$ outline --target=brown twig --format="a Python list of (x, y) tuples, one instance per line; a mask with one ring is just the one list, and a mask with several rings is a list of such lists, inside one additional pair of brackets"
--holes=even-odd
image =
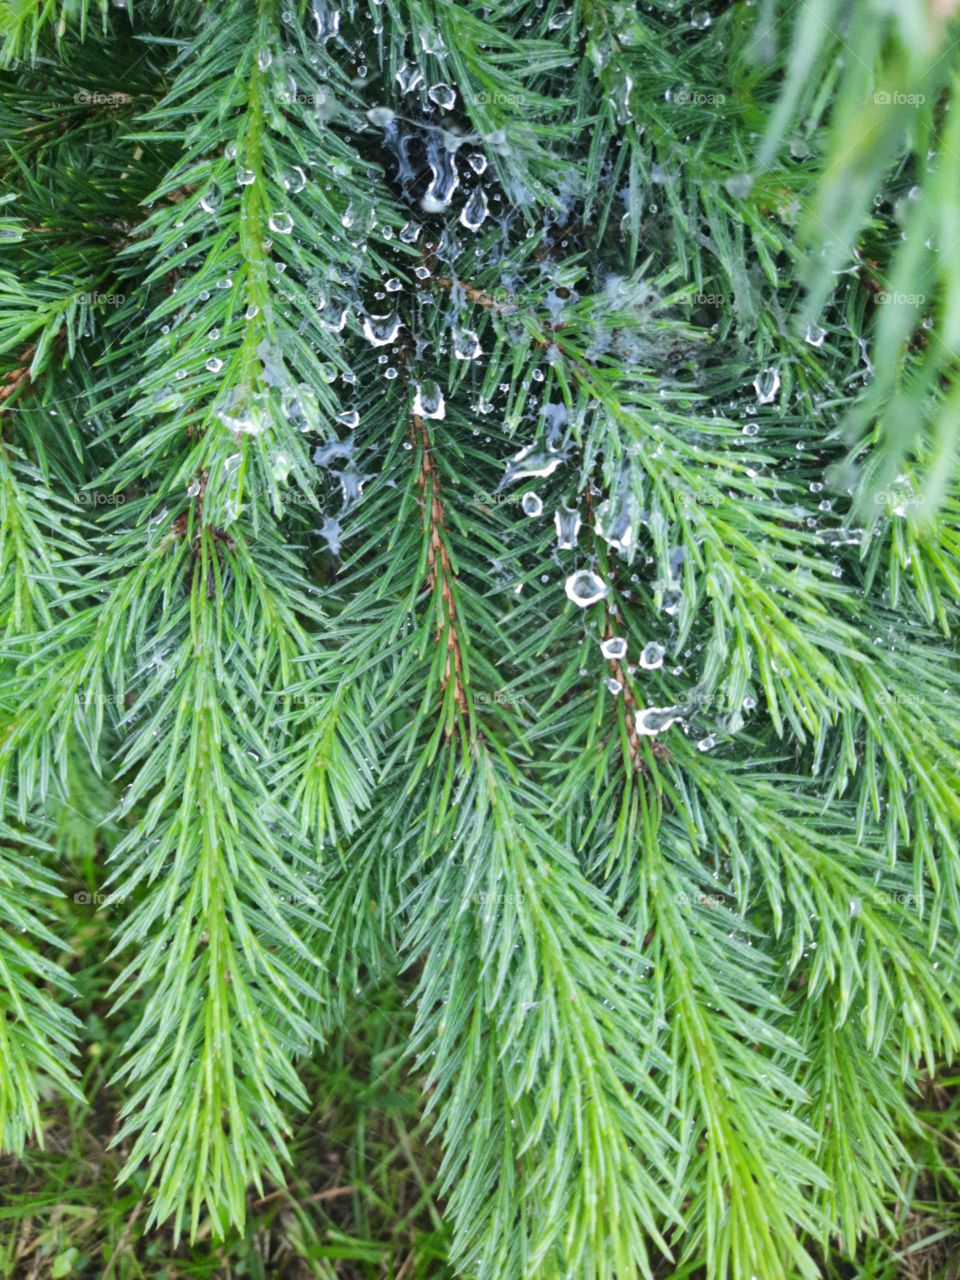
[[(641, 775), (646, 776), (648, 771), (643, 760), (640, 736), (636, 727), (636, 717), (639, 711), (639, 707), (623, 665), (619, 659), (611, 658), (608, 661), (612, 677), (621, 685), (624, 706), (627, 710), (626, 718), (628, 747), (631, 762)], [(605, 608), (605, 640), (615, 639), (611, 609)]]
[[(353, 1194), (358, 1189), (354, 1186), (343, 1186), (324, 1189), (298, 1201), (302, 1204), (321, 1202), (338, 1198)], [(255, 1210), (261, 1208), (279, 1197), (286, 1196), (292, 1200), (296, 1199), (289, 1187), (281, 1187), (252, 1202), (251, 1209)]]
[[(428, 584), (432, 592), (439, 582), (443, 607), (446, 615), (446, 627), (442, 616), (437, 622), (436, 638), (439, 643), (446, 629), (447, 658), (441, 685), (444, 691), (453, 681), (455, 701), (462, 715), (467, 707), (465, 690), (462, 681), (462, 654), (456, 619), (455, 592), (455, 574), (443, 536), (446, 532), (445, 516), (440, 494), (440, 480), (433, 454), (433, 443), (425, 422), (420, 415), (411, 414), (411, 434), (415, 445), (420, 444), (421, 463), (418, 481), (428, 542)], [(452, 731), (452, 726), (447, 727), (447, 737)]]
[(463, 281), (447, 277), (435, 279), (435, 286), (446, 290), (451, 290), (456, 286), (462, 289), (467, 298), (487, 309), (494, 310), (501, 314), (508, 314), (519, 309), (513, 304), (506, 303)]
[(21, 388), (28, 389), (31, 382), (30, 363), (36, 347), (30, 345), (23, 350), (20, 357), (23, 363), (8, 371), (0, 380), (0, 412), (2, 412), (3, 404)]
[[(643, 757), (641, 738), (636, 726), (637, 715), (640, 709), (625, 667), (619, 659), (611, 657), (608, 661), (612, 677), (620, 684), (625, 708), (629, 758), (636, 769), (643, 777), (649, 776)], [(614, 628), (614, 611), (606, 600), (604, 606), (604, 640), (616, 639)], [(587, 528), (594, 530), (594, 509), (592, 495), (588, 487), (583, 494)], [(667, 748), (655, 740), (650, 747), (656, 759), (666, 760), (670, 758)], [(608, 571), (615, 583), (616, 576), (612, 563)]]

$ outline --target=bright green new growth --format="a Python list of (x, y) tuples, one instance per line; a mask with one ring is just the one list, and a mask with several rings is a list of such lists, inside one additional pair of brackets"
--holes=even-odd
[(22, 0), (1, 5), (3, 185), (0, 201), (0, 1147), (41, 1140), (49, 1091), (74, 1093), (83, 1030), (70, 1010), (73, 938), (91, 904), (72, 853), (71, 822), (100, 824), (94, 882), (116, 918), (113, 1015), (129, 1028), (117, 1090), (126, 1175), (144, 1169), (151, 1220), (219, 1236), (244, 1224), (248, 1189), (283, 1180), (290, 1136), (307, 1101), (297, 1067), (399, 965), (417, 981), (411, 1051), (442, 1156), (439, 1180), (459, 1271), (484, 1280), (629, 1280), (672, 1259), (733, 1280), (817, 1277), (819, 1250), (856, 1245), (892, 1221), (918, 1078), (960, 1051), (956, 1003), (960, 876), (960, 563), (955, 370), (959, 289), (957, 32), (927, 8), (835, 4), (681, 7), (549, 0), (468, 6), (445, 0), (284, 7), (266, 0), (124, 8)]

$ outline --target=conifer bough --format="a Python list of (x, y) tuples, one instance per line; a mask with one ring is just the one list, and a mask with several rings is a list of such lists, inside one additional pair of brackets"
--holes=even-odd
[[(951, 6), (654, 4), (399, 0), (344, 5), (222, 0), (212, 6), (10, 0), (1, 6), (0, 374), (0, 1146), (15, 1153), (42, 1139), (50, 1091), (77, 1098), (83, 1028), (70, 1006), (79, 950), (83, 915), (108, 895), (115, 922), (111, 1015), (127, 1029), (116, 1087), (126, 1176), (142, 1169), (151, 1221), (220, 1236), (243, 1225), (249, 1189), (284, 1181), (289, 1137), (308, 1103), (298, 1069), (373, 986), (413, 974), (416, 1016), (409, 1051), (431, 1119), (455, 1268), (480, 1280), (626, 1280), (689, 1265), (735, 1280), (817, 1277), (823, 1250), (850, 1251), (892, 1224), (919, 1077), (956, 1057), (960, 848), (958, 624), (958, 56)], [(92, 870), (72, 860), (64, 815), (80, 813), (98, 833)]]

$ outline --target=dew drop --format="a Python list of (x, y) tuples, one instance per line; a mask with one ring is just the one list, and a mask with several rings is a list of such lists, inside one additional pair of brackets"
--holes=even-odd
[(650, 642), (645, 646), (641, 652), (639, 661), (642, 668), (646, 670), (651, 670), (660, 668), (663, 664), (664, 654), (664, 647), (655, 642)]
[(303, 190), (306, 183), (306, 174), (300, 166), (294, 165), (288, 169), (284, 170), (281, 175), (281, 183), (285, 190), (292, 194), (296, 194)]
[(431, 419), (443, 419), (445, 415), (445, 402), (442, 390), (436, 382), (426, 381), (417, 385), (412, 412), (419, 417)]
[(643, 736), (653, 736), (665, 730), (682, 718), (682, 708), (672, 707), (650, 707), (638, 712), (636, 716), (636, 725), (637, 733)]
[(400, 327), (400, 322), (397, 313), (393, 313), (383, 316), (368, 316), (364, 318), (362, 329), (365, 337), (374, 346), (382, 346), (391, 344), (395, 341)]
[(453, 332), (453, 351), (456, 358), (465, 361), (472, 361), (481, 355), (481, 346), (478, 336), (474, 330), (455, 328)]
[(271, 231), (278, 234), (290, 234), (293, 228), (294, 224), (292, 217), (286, 211), (279, 211), (272, 214), (268, 221), (268, 225)]
[(807, 327), (805, 335), (805, 341), (812, 346), (819, 348), (823, 345), (826, 335), (826, 330), (814, 323), (810, 323)]
[(369, 122), (377, 127), (386, 128), (392, 124), (395, 118), (395, 112), (387, 107), (380, 106), (369, 109), (366, 113), (366, 117)]
[(587, 570), (579, 570), (567, 578), (565, 585), (565, 592), (568, 598), (580, 607), (585, 608), (608, 596), (608, 588), (596, 574)]
[(431, 87), (428, 91), (428, 95), (429, 99), (444, 110), (450, 110), (454, 107), (456, 100), (456, 92), (451, 86), (441, 83)]
[(459, 220), (463, 226), (470, 230), (475, 231), (481, 226), (487, 215), (488, 209), (486, 194), (481, 187), (477, 187), (472, 193), (461, 212)]
[(778, 370), (772, 367), (764, 370), (756, 376), (753, 384), (760, 404), (767, 404), (774, 401), (779, 391), (781, 382)]
[(555, 526), (557, 534), (557, 542), (560, 549), (568, 550), (576, 548), (579, 531), (581, 527), (581, 519), (578, 510), (564, 507), (555, 512)]

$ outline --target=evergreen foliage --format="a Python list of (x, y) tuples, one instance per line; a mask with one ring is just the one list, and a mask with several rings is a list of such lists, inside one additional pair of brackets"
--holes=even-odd
[(619, 1280), (701, 1265), (709, 1277), (816, 1278), (829, 1249), (853, 1252), (890, 1223), (918, 1123), (909, 1104), (923, 1076), (956, 1059), (960, 889), (960, 565), (956, 353), (960, 332), (958, 44), (949, 5), (812, 0), (803, 6), (493, 0), (482, 7), (439, 0), (90, 4), (85, 0), (5, 0), (2, 25), (0, 250), (0, 1148), (17, 1153), (42, 1137), (49, 1094), (77, 1098), (84, 1029), (71, 1009), (80, 927), (99, 899), (69, 893), (88, 843), (115, 920), (111, 1017), (125, 1028), (119, 1067), (121, 1181), (139, 1180), (150, 1221), (220, 1238), (245, 1224), (249, 1189), (282, 1182), (308, 1099), (304, 1063), (403, 969), (414, 988), (407, 1052), (423, 1088), (456, 1273), (485, 1280)]

